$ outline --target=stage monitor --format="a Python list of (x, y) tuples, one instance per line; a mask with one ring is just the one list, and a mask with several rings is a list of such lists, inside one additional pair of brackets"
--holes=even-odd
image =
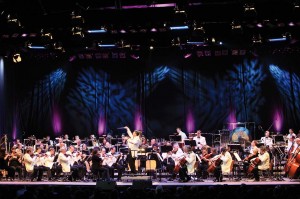
[(192, 147), (195, 146), (196, 146), (196, 140), (190, 140), (186, 139), (185, 141), (184, 139), (184, 144)]
[(105, 190), (114, 190), (116, 187), (117, 186), (116, 181), (99, 181), (101, 180), (97, 181), (96, 186), (98, 188)]
[(169, 135), (170, 142), (171, 141), (177, 141), (178, 142), (182, 140), (181, 136), (179, 135)]
[(164, 146), (159, 147), (162, 149), (160, 149), (162, 153), (168, 153), (168, 152), (173, 150), (173, 147), (171, 146), (166, 145)]

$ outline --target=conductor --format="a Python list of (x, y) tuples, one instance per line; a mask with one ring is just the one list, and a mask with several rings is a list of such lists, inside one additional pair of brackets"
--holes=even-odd
[(132, 173), (136, 174), (137, 172), (135, 165), (135, 158), (136, 160), (138, 150), (141, 143), (140, 137), (141, 131), (135, 130), (134, 129), (133, 134), (131, 131), (128, 126), (123, 127), (127, 130), (127, 135), (128, 133), (129, 138), (127, 141), (128, 146), (129, 150), (127, 158), (128, 162), (131, 172)]

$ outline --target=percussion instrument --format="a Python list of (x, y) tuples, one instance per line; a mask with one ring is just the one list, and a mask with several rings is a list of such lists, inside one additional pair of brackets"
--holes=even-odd
[(234, 129), (230, 134), (230, 138), (232, 142), (243, 142), (248, 141), (250, 140), (249, 135), (249, 130), (247, 128), (243, 127), (238, 127)]

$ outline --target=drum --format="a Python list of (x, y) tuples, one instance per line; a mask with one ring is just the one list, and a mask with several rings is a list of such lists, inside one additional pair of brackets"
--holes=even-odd
[(238, 127), (234, 129), (230, 134), (230, 138), (232, 142), (237, 142), (241, 143), (248, 142), (250, 140), (249, 135), (249, 130), (247, 128), (243, 127)]

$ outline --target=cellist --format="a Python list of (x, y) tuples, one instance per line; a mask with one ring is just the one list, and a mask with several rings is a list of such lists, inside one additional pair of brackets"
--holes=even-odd
[(243, 161), (243, 165), (244, 177), (246, 178), (248, 174), (247, 173), (250, 162), (250, 161), (252, 158), (256, 158), (258, 156), (258, 152), (257, 141), (255, 140), (254, 139), (251, 143), (251, 148), (250, 153)]

